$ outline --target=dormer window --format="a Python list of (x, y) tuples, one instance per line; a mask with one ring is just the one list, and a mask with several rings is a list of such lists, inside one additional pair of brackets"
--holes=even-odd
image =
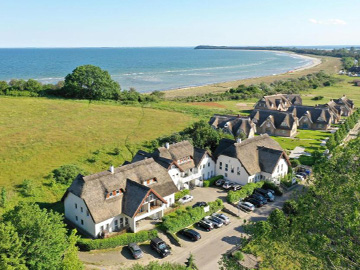
[(152, 184), (157, 183), (157, 179), (155, 178), (151, 178), (153, 179), (150, 179), (143, 181), (143, 185), (148, 186)]
[(111, 191), (107, 193), (106, 192), (106, 197), (107, 199), (110, 198), (118, 196), (121, 194), (122, 194), (122, 190), (121, 189), (118, 189)]

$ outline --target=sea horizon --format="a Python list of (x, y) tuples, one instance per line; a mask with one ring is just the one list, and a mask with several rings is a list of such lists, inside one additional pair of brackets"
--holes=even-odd
[(123, 47), (119, 48), (109, 47), (86, 47), (82, 48), (0, 48), (0, 58), (3, 64), (0, 68), (0, 80), (23, 79), (35, 79), (43, 83), (54, 83), (63, 80), (65, 76), (78, 66), (88, 64), (99, 66), (103, 69), (108, 71), (114, 80), (118, 81), (123, 89), (134, 88), (140, 92), (158, 91), (192, 87), (249, 78), (279, 74), (312, 65), (313, 61), (309, 58), (305, 58), (299, 55), (284, 52), (266, 51), (220, 50), (194, 50), (194, 47)]

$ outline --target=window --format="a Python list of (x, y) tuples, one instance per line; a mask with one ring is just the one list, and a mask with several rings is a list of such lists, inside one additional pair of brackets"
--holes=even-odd
[(84, 222), (82, 218), (81, 221), (81, 225), (84, 225)]
[(78, 216), (75, 216), (76, 221), (78, 221)]
[(225, 177), (229, 176), (227, 175), (229, 174), (225, 173)]
[(86, 214), (88, 217), (89, 215), (89, 211), (87, 209)]
[(219, 165), (219, 169), (222, 170), (222, 162), (220, 162)]
[(279, 172), (280, 168), (280, 166), (277, 167), (277, 172)]
[(127, 226), (129, 224), (128, 220), (129, 219), (125, 217), (125, 225)]
[(228, 171), (228, 164), (225, 164), (225, 171)]
[(83, 212), (83, 207), (81, 207), (81, 212)]
[(231, 166), (231, 173), (234, 173), (234, 167)]
[(101, 233), (104, 229), (104, 227), (102, 225), (100, 228)]
[(123, 218), (121, 216), (120, 221), (120, 227), (123, 227), (124, 226), (123, 222)]
[(283, 171), (283, 164), (281, 164), (281, 171)]
[(210, 167), (210, 162), (208, 162), (208, 167)]
[(240, 167), (237, 167), (237, 175), (240, 175), (241, 174)]
[(77, 209), (77, 203), (75, 203), (75, 209)]
[(118, 220), (116, 219), (114, 223), (115, 223), (115, 226), (118, 226)]

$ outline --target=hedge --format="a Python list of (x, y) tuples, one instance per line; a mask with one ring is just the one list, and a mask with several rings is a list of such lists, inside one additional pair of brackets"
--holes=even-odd
[(152, 230), (148, 231), (141, 231), (137, 233), (127, 233), (108, 238), (102, 239), (88, 239), (82, 238), (78, 240), (77, 245), (82, 251), (88, 251), (98, 249), (104, 249), (117, 247), (126, 245), (133, 242), (135, 243), (144, 242), (152, 239), (153, 238), (157, 237), (158, 233), (157, 230)]
[(203, 187), (209, 187), (214, 185), (217, 180), (222, 179), (223, 179), (223, 176), (221, 175), (217, 176), (215, 176), (207, 180), (204, 180), (203, 183)]
[(186, 195), (188, 195), (190, 193), (189, 189), (185, 189), (181, 191), (175, 193), (175, 201), (179, 201), (178, 200)]
[(216, 201), (208, 203), (209, 207), (210, 207), (210, 211), (205, 213), (203, 209), (205, 207), (200, 207), (183, 209), (179, 209), (170, 215), (164, 216), (163, 221), (161, 227), (165, 230), (174, 233), (199, 221), (204, 217), (220, 210), (223, 208), (223, 203), (221, 199), (217, 199)]
[(283, 193), (279, 186), (278, 186), (274, 183), (273, 182), (265, 181), (262, 187), (264, 189), (270, 189), (274, 191), (275, 191), (275, 195), (280, 196), (284, 195), (283, 194)]
[(229, 191), (227, 197), (227, 201), (230, 203), (234, 203), (240, 200), (241, 199), (243, 199), (252, 194), (253, 192), (256, 188), (260, 188), (263, 186), (264, 182), (258, 182), (256, 183), (249, 183), (243, 186), (240, 190), (234, 191)]

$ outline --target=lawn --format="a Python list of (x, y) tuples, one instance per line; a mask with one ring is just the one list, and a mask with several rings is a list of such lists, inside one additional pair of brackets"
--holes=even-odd
[(155, 109), (108, 104), (99, 104), (82, 101), (63, 100), (39, 98), (26, 98), (0, 97), (0, 186), (7, 186), (10, 196), (17, 196), (12, 189), (17, 185), (21, 184), (24, 179), (31, 179), (39, 190), (38, 194), (46, 201), (55, 201), (59, 199), (58, 195), (51, 194), (42, 184), (46, 182), (45, 177), (54, 169), (65, 164), (77, 164), (89, 172), (97, 172), (108, 168), (112, 164), (119, 167), (125, 160), (131, 159), (131, 154), (128, 148), (133, 152), (142, 147), (143, 142), (149, 140), (181, 130), (197, 119), (194, 115)]
[(273, 136), (272, 138), (278, 142), (282, 147), (283, 148), (289, 151), (293, 150), (296, 146), (304, 147), (306, 152), (312, 152), (316, 150), (320, 150), (320, 151), (325, 149), (324, 147), (320, 146), (322, 140), (326, 139), (325, 138), (330, 136), (330, 133), (328, 132), (316, 130), (298, 130), (298, 134), (294, 138), (284, 137), (279, 137)]

